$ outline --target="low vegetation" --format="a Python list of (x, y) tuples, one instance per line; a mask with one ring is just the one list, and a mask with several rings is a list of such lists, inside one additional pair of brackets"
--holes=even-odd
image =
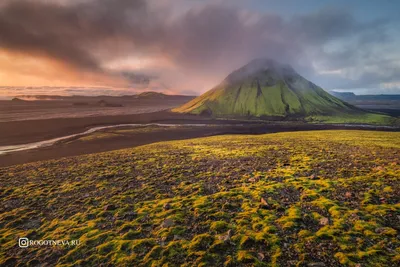
[[(221, 136), (160, 143), (111, 152), (22, 165), (0, 169), (0, 265), (97, 266), (363, 266), (395, 266), (400, 264), (400, 167), (399, 163), (400, 145), (400, 133), (364, 131), (315, 131), (246, 136)], [(21, 236), (36, 240), (50, 239), (79, 240), (81, 245), (57, 247), (49, 246), (18, 248), (18, 240)]]

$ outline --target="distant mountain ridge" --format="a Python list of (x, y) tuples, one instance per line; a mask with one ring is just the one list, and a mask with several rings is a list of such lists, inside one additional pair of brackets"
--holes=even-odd
[(148, 99), (157, 99), (180, 98), (194, 98), (194, 96), (178, 95), (171, 95), (158, 92), (148, 91), (149, 92), (144, 92), (133, 95), (123, 95), (119, 96), (105, 95), (92, 96), (82, 95), (71, 95), (67, 96), (59, 95), (19, 95), (15, 96), (15, 99), (28, 100), (70, 100), (90, 98), (93, 99), (101, 99), (105, 98), (116, 99), (141, 99), (139, 98)]
[(386, 100), (395, 101), (400, 101), (400, 94), (389, 94), (369, 95), (357, 95), (352, 92), (345, 92), (329, 91), (330, 94), (334, 95), (334, 96), (343, 100), (356, 100), (375, 101), (388, 101)]

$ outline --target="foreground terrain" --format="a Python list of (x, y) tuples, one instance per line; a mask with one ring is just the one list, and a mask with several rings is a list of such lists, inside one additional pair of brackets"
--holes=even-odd
[[(0, 265), (29, 264), (33, 265), (86, 266), (113, 265), (160, 266), (168, 262), (168, 266), (308, 266), (397, 266), (400, 261), (400, 198), (399, 133), (363, 131), (310, 131), (271, 134), (254, 136), (242, 135), (221, 136), (159, 143), (111, 152), (22, 165), (0, 169), (0, 247)], [(50, 246), (18, 248), (18, 237), (27, 237), (33, 240), (55, 239), (80, 240), (80, 246)]]

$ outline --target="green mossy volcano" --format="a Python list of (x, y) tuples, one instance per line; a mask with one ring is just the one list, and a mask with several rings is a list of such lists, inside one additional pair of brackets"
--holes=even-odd
[(214, 88), (182, 106), (171, 111), (181, 113), (187, 113), (217, 117), (232, 117), (288, 119), (292, 118), (319, 121), (373, 123), (390, 123), (391, 117), (367, 112), (349, 104), (331, 95), (316, 85), (304, 78), (288, 65), (283, 65), (269, 59), (255, 59), (248, 64), (230, 74), (224, 81)]

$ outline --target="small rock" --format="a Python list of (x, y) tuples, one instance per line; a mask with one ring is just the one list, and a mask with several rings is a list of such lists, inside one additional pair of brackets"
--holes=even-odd
[(163, 209), (167, 210), (171, 208), (170, 202), (169, 204), (168, 202), (163, 205)]
[(254, 178), (249, 178), (248, 181), (252, 183), (255, 183), (256, 181), (256, 179)]
[(328, 218), (324, 217), (319, 220), (319, 224), (323, 226), (327, 225), (329, 222)]
[(107, 204), (104, 208), (105, 211), (115, 210), (116, 208), (116, 206), (112, 204), (108, 205)]
[(230, 241), (232, 235), (232, 231), (230, 228), (230, 231), (229, 229), (225, 235), (221, 235), (217, 238), (220, 238), (218, 239), (224, 242)]
[(325, 263), (321, 262), (312, 262), (308, 264), (307, 265), (307, 266), (312, 267), (325, 267), (326, 265)]
[(268, 205), (267, 201), (263, 198), (260, 199), (261, 204), (266, 205)]
[(174, 225), (174, 221), (172, 219), (166, 218), (168, 219), (165, 219), (161, 225), (161, 227), (166, 228), (170, 227)]
[(167, 243), (167, 237), (162, 237), (160, 240), (159, 244), (162, 246), (165, 246)]
[(317, 180), (318, 178), (316, 174), (312, 174), (310, 177), (311, 180)]
[(379, 166), (375, 168), (375, 170), (380, 171), (384, 169), (382, 166)]
[(269, 206), (267, 202), (264, 198), (261, 198), (260, 201), (260, 208), (268, 208)]
[(263, 261), (265, 259), (265, 255), (264, 254), (260, 252), (260, 253), (257, 254), (258, 259), (261, 261)]
[(182, 237), (178, 235), (174, 235), (173, 241), (174, 240), (182, 240), (183, 238)]

